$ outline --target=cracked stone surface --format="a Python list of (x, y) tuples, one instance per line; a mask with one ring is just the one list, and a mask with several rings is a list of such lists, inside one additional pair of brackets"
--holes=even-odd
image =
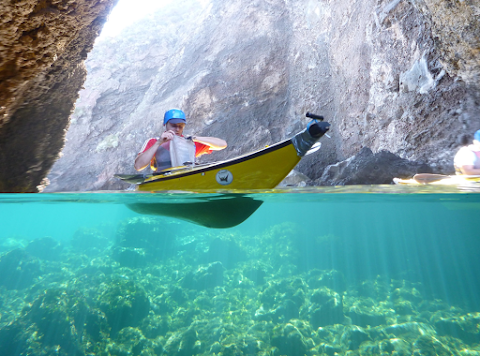
[(46, 175), (57, 158), (64, 144), (65, 133), (73, 107), (86, 76), (86, 71), (83, 64), (115, 0), (49, 0), (45, 1), (31, 0), (14, 1), (0, 0), (0, 191), (33, 192)]
[(190, 118), (186, 132), (225, 138), (230, 145), (227, 149), (202, 158), (209, 161), (231, 158), (289, 137), (303, 128), (307, 121), (304, 115), (307, 111), (323, 114), (332, 124), (332, 140), (323, 139), (323, 149), (303, 159), (296, 170), (318, 184), (326, 167), (353, 156), (366, 146), (375, 153), (387, 150), (398, 157), (443, 173), (453, 173), (452, 159), (462, 136), (480, 128), (478, 87), (479, 63), (477, 37), (458, 34), (478, 31), (478, 1), (451, 2), (447, 1), (278, 1), (223, 2), (212, 0), (204, 2), (183, 1), (180, 5), (189, 10), (180, 13), (173, 7), (151, 17), (149, 22), (137, 25), (130, 33), (98, 44), (87, 61), (89, 76), (77, 104), (63, 157), (57, 163), (49, 176), (52, 183), (48, 190), (122, 189), (128, 187), (112, 178), (115, 172), (133, 173), (133, 159), (147, 137), (159, 135), (162, 129), (161, 116), (170, 107), (182, 107)]
[[(127, 188), (112, 177), (114, 173), (133, 173), (133, 160), (145, 139), (161, 133), (163, 112), (172, 107), (183, 108), (189, 118), (187, 133), (222, 137), (230, 144), (227, 149), (202, 158), (202, 162), (226, 159), (260, 148), (291, 136), (303, 128), (308, 121), (304, 115), (308, 111), (324, 115), (332, 125), (331, 140), (323, 139), (322, 149), (303, 160), (296, 169), (312, 181), (319, 182), (326, 167), (347, 159), (367, 147), (375, 154), (384, 150), (409, 161), (428, 165), (435, 173), (453, 173), (452, 161), (461, 139), (480, 128), (480, 81), (479, 30), (480, 0), (396, 0), (336, 1), (322, 0), (260, 1), (180, 0), (112, 39), (102, 39), (90, 53), (86, 64), (88, 75), (72, 115), (62, 158), (57, 161), (48, 176), (51, 182), (46, 191), (65, 191)], [(66, 98), (56, 101), (50, 92), (26, 86), (23, 92), (34, 97), (37, 102), (51, 100), (48, 110), (39, 104), (33, 107), (37, 124), (52, 126), (47, 133), (35, 127), (34, 136), (29, 124), (6, 131), (6, 121), (14, 123), (13, 117), (31, 117), (9, 104), (2, 109), (7, 115), (0, 133), (0, 141), (18, 149), (25, 140), (48, 148), (31, 150), (22, 149), (22, 164), (3, 151), (0, 157), (2, 167), (15, 167), (20, 188), (38, 185), (60, 151), (75, 96), (66, 93), (81, 87), (82, 78), (77, 61), (78, 79), (67, 82), (69, 88), (58, 86)], [(75, 78), (71, 69), (74, 61), (59, 62), (62, 56), (36, 50), (28, 55), (32, 58), (51, 58), (52, 63), (64, 63), (51, 78), (57, 80), (63, 75)], [(18, 96), (18, 109), (30, 100)], [(2, 63), (2, 86), (5, 82), (3, 72), (7, 65)], [(0, 180), (5, 191), (6, 174)]]

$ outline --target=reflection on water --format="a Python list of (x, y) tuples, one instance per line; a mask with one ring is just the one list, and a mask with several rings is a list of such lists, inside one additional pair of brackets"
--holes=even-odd
[[(148, 193), (8, 194), (0, 196), (0, 355), (335, 355), (480, 355), (479, 234), (480, 193), (473, 187), (460, 188), (372, 186), (368, 187), (338, 187), (231, 194)], [(216, 224), (224, 229), (211, 229), (198, 224)]]

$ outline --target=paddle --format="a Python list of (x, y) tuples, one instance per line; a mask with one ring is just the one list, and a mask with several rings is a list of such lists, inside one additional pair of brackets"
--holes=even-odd
[(114, 177), (122, 180), (123, 181), (133, 184), (143, 183), (145, 180), (154, 176), (161, 175), (168, 173), (174, 170), (178, 169), (178, 167), (174, 167), (177, 169), (173, 169), (163, 170), (163, 171), (151, 174), (115, 174)]
[(147, 178), (151, 176), (152, 175), (140, 174), (115, 174), (114, 177), (122, 180), (123, 181), (133, 184), (141, 183), (142, 182)]
[(452, 178), (448, 175), (436, 174), (425, 173), (421, 173), (419, 174), (414, 175), (413, 179), (419, 183), (426, 184), (436, 182), (442, 180)]
[(413, 180), (414, 180), (419, 183), (426, 184), (427, 184), (447, 179), (459, 180), (468, 181), (479, 182), (480, 180), (480, 175), (451, 175), (453, 176), (439, 174), (422, 173), (414, 175)]

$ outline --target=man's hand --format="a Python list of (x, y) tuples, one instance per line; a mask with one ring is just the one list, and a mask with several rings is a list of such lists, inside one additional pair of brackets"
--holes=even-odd
[(168, 130), (164, 132), (163, 132), (161, 136), (162, 142), (166, 142), (172, 140), (175, 135), (175, 134), (172, 130)]

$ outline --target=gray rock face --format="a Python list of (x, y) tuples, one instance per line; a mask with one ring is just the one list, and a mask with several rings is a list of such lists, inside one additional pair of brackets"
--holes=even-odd
[(225, 138), (229, 145), (227, 149), (202, 158), (202, 162), (226, 159), (260, 148), (291, 136), (304, 127), (308, 121), (304, 116), (307, 111), (323, 114), (332, 125), (332, 140), (324, 139), (322, 150), (303, 159), (296, 169), (312, 180), (320, 179), (325, 168), (356, 154), (364, 147), (369, 147), (374, 153), (387, 150), (404, 159), (428, 164), (438, 173), (453, 173), (452, 159), (458, 145), (459, 137), (480, 128), (479, 72), (478, 39), (479, 23), (475, 20), (480, 0), (452, 3), (446, 0), (386, 1), (279, 1), (206, 1), (180, 0), (114, 39), (99, 41), (86, 62), (88, 76), (72, 117), (62, 158), (55, 164), (49, 176), (49, 191), (64, 191), (127, 188), (112, 177), (114, 173), (133, 173), (133, 162), (145, 139), (161, 134), (163, 113), (173, 107), (183, 108), (189, 118), (186, 133)]
[(431, 167), (427, 165), (403, 159), (387, 151), (383, 150), (375, 154), (370, 149), (365, 147), (358, 154), (336, 164), (328, 166), (321, 177), (315, 182), (319, 185), (343, 185), (362, 184), (367, 182), (371, 184), (391, 184), (394, 177), (410, 177), (420, 172), (427, 173), (432, 173)]

